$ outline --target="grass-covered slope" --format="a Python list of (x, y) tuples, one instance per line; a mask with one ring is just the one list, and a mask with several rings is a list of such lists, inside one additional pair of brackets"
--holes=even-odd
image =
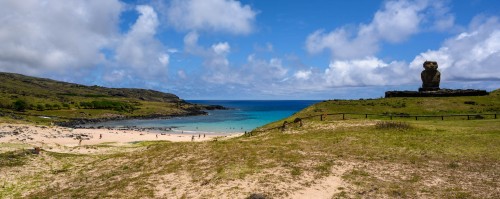
[(0, 117), (4, 115), (3, 120), (6, 121), (10, 118), (18, 119), (19, 118), (33, 122), (40, 122), (44, 123), (58, 121), (66, 121), (70, 119), (87, 119), (121, 117), (134, 117), (160, 115), (184, 115), (193, 114), (202, 109), (202, 106), (194, 105), (185, 102), (174, 94), (158, 92), (153, 90), (126, 88), (108, 88), (96, 86), (87, 86), (33, 77), (10, 73), (0, 73)]
[[(4, 182), (0, 197), (57, 198), (93, 198), (100, 197), (125, 198), (245, 198), (256, 192), (272, 198), (494, 198), (500, 197), (500, 147), (500, 118), (467, 119), (458, 117), (445, 120), (430, 118), (423, 120), (396, 118), (392, 121), (388, 118), (339, 118), (329, 117), (322, 121), (318, 118), (304, 119), (301, 127), (296, 124), (288, 126), (284, 131), (277, 129), (264, 131), (233, 139), (199, 143), (181, 143), (153, 142), (136, 144), (134, 150), (122, 149), (128, 153), (118, 153), (107, 155), (82, 155), (60, 154), (48, 152), (40, 156), (14, 156), (10, 161), (0, 164), (0, 169), (10, 178), (0, 176)], [(319, 108), (326, 112), (368, 112), (393, 111), (411, 114), (476, 113), (499, 109), (498, 90), (488, 96), (478, 97), (399, 99), (406, 102), (406, 107), (391, 107), (386, 103), (401, 104), (397, 99), (331, 101), (316, 104), (285, 120), (290, 121), (297, 117), (317, 113)], [(431, 111), (426, 105), (428, 101), (442, 105)], [(19, 165), (37, 170), (19, 173)], [(465, 104), (464, 101), (476, 101), (475, 105)]]
[[(500, 90), (496, 90), (485, 96), (442, 97), (406, 98), (389, 98), (371, 99), (349, 100), (330, 100), (321, 102), (308, 107), (298, 112), (286, 120), (290, 122), (297, 118), (306, 118), (312, 116), (318, 116), (311, 119), (319, 120), (321, 118), (318, 115), (346, 113), (344, 119), (364, 119), (366, 116), (369, 119), (389, 119), (391, 115), (409, 120), (415, 120), (414, 116), (446, 116), (445, 120), (467, 119), (467, 117), (452, 115), (477, 114), (500, 114)], [(283, 120), (267, 125), (267, 127), (275, 127), (282, 124)], [(421, 117), (418, 120), (435, 120), (442, 119), (439, 117), (431, 118)], [(336, 115), (328, 116), (325, 118), (342, 119), (342, 115)], [(486, 118), (492, 118), (495, 116), (487, 115)]]
[(2, 83), (0, 85), (0, 92), (4, 94), (35, 97), (42, 98), (46, 100), (60, 101), (64, 101), (63, 98), (80, 97), (120, 97), (140, 100), (162, 102), (174, 102), (181, 101), (176, 95), (152, 90), (128, 88), (110, 88), (95, 86), (86, 86), (78, 84), (64, 82), (43, 78), (39, 78), (11, 73), (4, 73), (0, 72), (0, 79), (2, 79)]

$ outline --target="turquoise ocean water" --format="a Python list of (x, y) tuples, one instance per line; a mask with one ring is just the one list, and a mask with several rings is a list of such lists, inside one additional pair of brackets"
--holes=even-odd
[(227, 132), (239, 132), (250, 131), (265, 124), (282, 119), (289, 116), (298, 111), (320, 101), (302, 100), (280, 100), (266, 101), (260, 100), (256, 101), (252, 100), (188, 100), (192, 103), (212, 105), (221, 105), (232, 109), (230, 110), (222, 110), (208, 111), (208, 115), (201, 116), (179, 117), (168, 119), (134, 120), (111, 121), (92, 125), (97, 126), (104, 126), (115, 127), (134, 126), (147, 128), (148, 127), (174, 127), (173, 131), (183, 131), (187, 133), (192, 132), (214, 132), (218, 133)]

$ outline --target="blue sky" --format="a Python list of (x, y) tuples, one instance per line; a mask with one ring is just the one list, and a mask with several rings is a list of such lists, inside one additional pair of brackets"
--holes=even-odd
[(0, 2), (0, 71), (25, 74), (90, 85), (145, 88), (174, 93), (185, 99), (305, 99), (370, 98), (382, 97), (385, 90), (417, 90), (420, 85), (420, 74), (424, 60), (437, 60), (442, 76), (441, 88), (468, 88), (492, 90), (500, 87), (500, 2), (491, 0), (453, 1), (409, 0), (375, 1), (341, 1), (319, 0), (309, 1), (269, 0), (151, 0), (127, 1), (111, 0), (67, 1), (63, 0), (43, 1), (30, 0), (22, 1), (9, 0)]

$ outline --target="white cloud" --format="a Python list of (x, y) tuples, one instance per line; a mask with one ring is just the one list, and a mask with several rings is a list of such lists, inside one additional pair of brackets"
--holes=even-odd
[[(407, 65), (402, 62), (395, 62), (387, 63), (375, 57), (367, 57), (363, 59), (359, 59), (342, 61), (332, 61), (327, 69), (325, 70), (324, 75), (326, 86), (332, 86), (336, 87), (345, 86), (355, 86), (378, 85), (383, 85), (401, 83), (406, 83), (411, 80), (415, 80), (415, 77), (395, 78), (404, 75), (409, 76), (405, 74)], [(414, 75), (418, 77), (418, 74)]]
[[(319, 79), (315, 83), (319, 87), (315, 90), (319, 90), (330, 87), (357, 86), (370, 86), (397, 85), (413, 83), (420, 83), (420, 72), (423, 70), (422, 65), (425, 60), (434, 60), (438, 62), (441, 73), (442, 81), (469, 80), (485, 80), (496, 81), (500, 80), (500, 73), (498, 66), (500, 62), (500, 23), (497, 17), (485, 18), (480, 18), (472, 21), (468, 31), (463, 32), (446, 40), (438, 50), (429, 50), (420, 54), (409, 64), (404, 61), (393, 61), (387, 62), (373, 56), (369, 56), (364, 58), (340, 59), (335, 59), (331, 61), (328, 68), (322, 73), (317, 74), (313, 73), (310, 75)], [(311, 84), (311, 81), (299, 82), (294, 88), (308, 87), (304, 84)], [(302, 72), (297, 71), (296, 77)]]
[(429, 50), (420, 54), (411, 62), (410, 67), (414, 69), (421, 69), (421, 63), (426, 60), (434, 60), (438, 62), (442, 75), (442, 80), (500, 80), (500, 72), (498, 64), (500, 61), (500, 23), (497, 17), (485, 18), (475, 18), (471, 24), (467, 31), (461, 33), (454, 37), (447, 39), (438, 50)]
[(378, 44), (376, 39), (373, 35), (369, 35), (361, 37), (352, 38), (346, 30), (342, 28), (336, 30), (329, 33), (325, 33), (321, 30), (316, 31), (308, 36), (306, 42), (306, 48), (309, 53), (319, 53), (325, 49), (329, 49), (331, 51), (332, 57), (336, 58), (345, 59), (363, 57), (371, 55), (378, 51)]
[(230, 52), (230, 47), (228, 43), (226, 42), (223, 42), (219, 43), (212, 45), (212, 48), (215, 53), (219, 55), (221, 55), (226, 54)]
[(137, 12), (140, 14), (138, 18), (131, 28), (119, 43), (116, 49), (116, 61), (121, 70), (126, 70), (130, 73), (139, 76), (143, 79), (154, 77), (164, 77), (162, 78), (154, 78), (158, 81), (166, 81), (167, 71), (167, 65), (168, 67), (170, 57), (166, 52), (167, 50), (160, 41), (155, 38), (155, 36), (159, 23), (158, 16), (152, 7), (145, 5), (141, 5), (136, 7)]
[(118, 0), (102, 1), (98, 0), (80, 1), (55, 0), (51, 1), (24, 0), (20, 1), (8, 0), (0, 2), (0, 19), (1, 23), (0, 30), (0, 70), (35, 75), (41, 75), (50, 70), (49, 74), (61, 74), (71, 71), (71, 75), (75, 75), (74, 71), (84, 68), (90, 68), (105, 62), (105, 56), (100, 50), (111, 47), (114, 40), (118, 35), (118, 28), (119, 16), (124, 6)]
[(158, 59), (161, 64), (165, 66), (168, 66), (170, 58), (168, 54), (164, 53), (162, 55), (161, 53)]
[(298, 71), (294, 74), (295, 78), (302, 80), (308, 80), (310, 77), (312, 73), (312, 71), (310, 70), (300, 70)]
[(239, 67), (230, 66), (228, 63), (217, 63), (216, 60), (224, 60), (219, 58), (211, 58), (210, 61), (205, 61), (206, 69), (208, 69), (202, 77), (202, 80), (209, 83), (228, 86), (236, 85), (242, 88), (249, 88), (255, 91), (264, 90), (268, 90), (273, 85), (283, 82), (287, 78), (288, 70), (283, 64), (281, 59), (277, 58), (265, 59), (256, 58), (253, 54), (248, 56), (247, 63)]
[[(327, 33), (322, 30), (318, 30), (310, 34), (306, 40), (306, 50), (312, 54), (321, 52), (326, 49), (330, 50), (333, 58), (346, 59), (359, 59), (368, 56), (374, 56), (379, 49), (380, 43), (384, 41), (395, 43), (402, 42), (412, 35), (421, 31), (421, 25), (428, 20), (436, 21), (440, 27), (444, 26), (448, 27), (453, 25), (454, 19), (452, 15), (447, 13), (446, 7), (441, 3), (435, 3), (423, 0), (419, 1), (412, 1), (403, 0), (399, 1), (387, 1), (382, 9), (377, 11), (369, 24), (361, 24), (354, 28), (341, 27)], [(439, 14), (432, 14), (426, 13), (439, 10)]]
[(166, 11), (167, 21), (178, 29), (191, 31), (200, 30), (223, 32), (226, 32), (236, 34), (245, 34), (250, 33), (253, 29), (253, 24), (255, 19), (256, 13), (249, 5), (242, 5), (239, 1), (229, 0), (173, 0)]
[(122, 81), (123, 81), (124, 78), (126, 78), (126, 72), (122, 70), (113, 70), (107, 75), (103, 77), (104, 80), (108, 82), (116, 83)]
[(384, 4), (384, 9), (376, 12), (372, 22), (368, 25), (361, 28), (360, 34), (374, 34), (381, 39), (391, 42), (399, 42), (406, 39), (409, 36), (418, 32), (420, 23), (424, 17), (422, 11), (430, 6), (430, 4), (424, 1), (411, 2), (409, 1), (389, 1)]
[(203, 58), (203, 64), (205, 72), (203, 73), (202, 78), (204, 81), (216, 84), (223, 84), (238, 81), (234, 71), (230, 68), (230, 64), (227, 57), (229, 54), (231, 48), (229, 42), (219, 42), (214, 44), (209, 47), (203, 47), (198, 44), (199, 36), (195, 31), (188, 33), (184, 38), (184, 44), (185, 52), (194, 55), (199, 56)]
[(174, 48), (171, 48), (167, 49), (168, 54), (169, 53), (173, 53), (171, 54), (175, 53), (178, 53), (179, 51), (179, 50)]
[[(140, 16), (127, 33), (122, 34), (119, 29), (120, 15), (125, 9), (126, 5), (117, 0), (103, 1), (96, 0), (82, 1), (64, 1), (60, 0), (44, 1), (28, 0), (24, 1), (0, 1), (0, 20), (2, 24), (0, 31), (0, 71), (7, 71), (39, 76), (48, 76), (53, 78), (86, 83), (90, 82), (95, 83), (103, 83), (115, 86), (119, 86), (123, 84), (138, 86), (152, 86), (146, 79), (153, 78), (161, 82), (166, 80), (167, 69), (170, 59), (162, 43), (154, 37), (159, 26), (158, 16), (152, 7), (144, 5), (135, 7)], [(94, 74), (94, 80), (82, 80), (84, 75), (90, 78), (89, 74)]]

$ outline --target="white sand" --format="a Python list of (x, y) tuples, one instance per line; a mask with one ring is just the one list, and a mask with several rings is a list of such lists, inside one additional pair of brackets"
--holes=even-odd
[(213, 140), (214, 139), (222, 139), (241, 135), (243, 133), (200, 133), (196, 134), (190, 133), (165, 132), (161, 133), (135, 130), (119, 130), (97, 129), (76, 129), (53, 126), (53, 127), (29, 125), (25, 124), (4, 124), (0, 124), (0, 143), (22, 143), (45, 148), (52, 145), (71, 147), (77, 146), (94, 145), (105, 143), (124, 144), (141, 141), (161, 141), (184, 142), (196, 141), (196, 142)]

